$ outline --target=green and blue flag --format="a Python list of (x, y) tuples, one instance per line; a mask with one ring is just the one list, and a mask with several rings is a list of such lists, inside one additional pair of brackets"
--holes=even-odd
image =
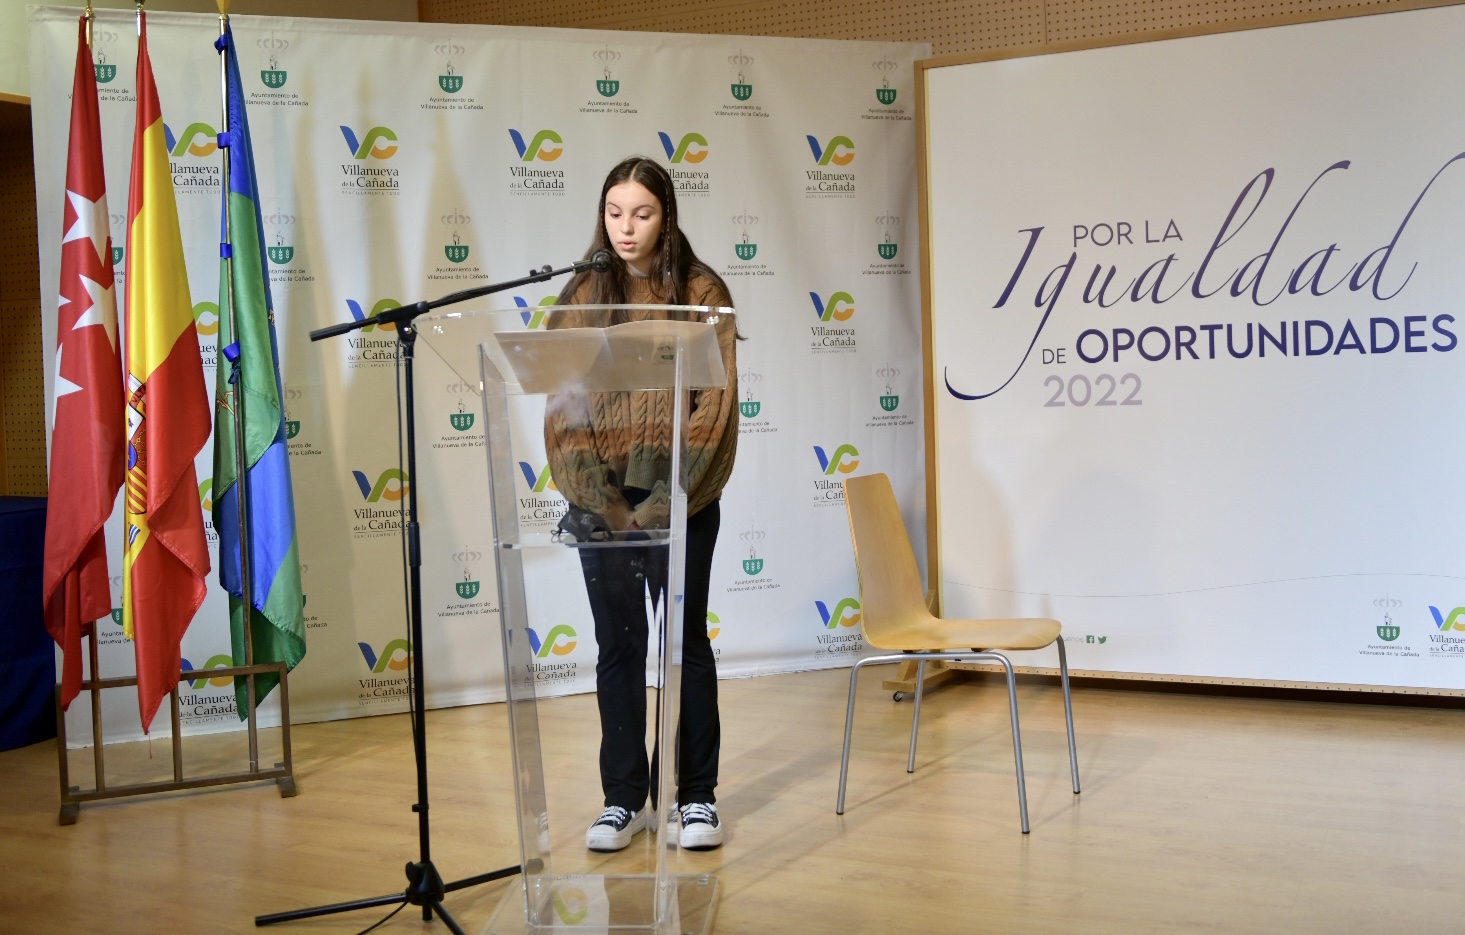
[[(236, 665), (245, 664), (245, 633), (235, 429), (242, 400), (250, 579), (249, 630), (255, 663), (282, 662), (292, 670), (306, 654), (302, 588), (277, 341), (264, 247), (263, 228), (242, 84), (230, 26), (215, 45), (225, 57), (228, 126), (219, 143), (228, 148), (229, 175), (224, 189), (225, 237), (221, 239), (219, 347), (223, 352), (217, 371), (215, 425), (213, 522), (219, 537), (220, 582), (229, 593), (233, 657)], [(275, 675), (256, 676), (257, 704), (279, 682)], [(246, 681), (236, 677), (236, 696), (241, 720), (247, 716)]]

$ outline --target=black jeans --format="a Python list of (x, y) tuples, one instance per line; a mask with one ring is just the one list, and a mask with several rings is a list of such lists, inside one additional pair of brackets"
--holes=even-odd
[[(654, 601), (664, 596), (667, 572), (666, 546), (637, 549), (579, 549), (598, 644), (597, 697), (602, 733), (599, 762), (605, 805), (636, 811), (644, 807), (649, 793), (651, 772), (658, 768), (655, 755), (649, 767), (645, 746), (646, 718), (645, 666), (649, 628), (645, 602), (648, 585)], [(714, 802), (720, 747), (720, 732), (715, 661), (705, 627), (712, 559), (720, 521), (719, 504), (715, 501), (687, 520), (683, 653), (677, 759), (678, 775), (677, 802)]]

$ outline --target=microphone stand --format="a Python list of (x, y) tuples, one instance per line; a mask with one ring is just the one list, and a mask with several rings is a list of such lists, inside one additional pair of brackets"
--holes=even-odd
[(523, 278), (468, 289), (430, 301), (422, 301), (382, 311), (358, 321), (346, 322), (311, 331), (310, 340), (316, 341), (376, 325), (395, 324), (405, 376), (405, 423), (408, 490), (405, 529), (409, 584), (409, 622), (412, 648), (412, 717), (418, 800), (411, 807), (418, 817), (419, 861), (405, 865), (408, 884), (404, 892), (255, 917), (256, 927), (355, 910), (401, 903), (421, 906), (423, 921), (431, 921), (435, 911), (454, 935), (467, 935), (441, 903), (446, 893), (521, 873), (523, 868), (517, 865), (446, 883), (431, 861), (428, 796), (424, 671), (422, 648), (421, 561), (417, 501), (414, 382), (415, 319), (433, 309), (534, 283), (544, 282), (559, 275), (591, 269), (604, 272), (610, 265), (610, 253), (599, 250), (591, 259), (554, 270), (547, 265)]

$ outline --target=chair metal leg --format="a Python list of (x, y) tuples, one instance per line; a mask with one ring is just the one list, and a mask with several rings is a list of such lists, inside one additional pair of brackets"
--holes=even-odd
[(857, 675), (864, 662), (863, 660), (853, 667), (851, 671), (847, 712), (836, 809), (836, 814), (841, 816), (844, 812), (845, 794), (852, 734), (852, 726), (856, 694)]
[(1025, 784), (1015, 683), (1015, 675), (1011, 662), (1004, 656), (995, 652), (990, 654), (1000, 660), (1006, 672), (1007, 677), (1012, 730), (1022, 833), (1027, 835), (1030, 831), (1025, 788)]
[(1057, 641), (1062, 686), (1065, 709), (1069, 753), (1074, 795), (1080, 794), (1080, 786), (1079, 773), (1076, 760), (1076, 750), (1069, 673), (1066, 658), (1066, 652), (1061, 634)]
[(921, 658), (918, 662), (911, 734), (909, 750), (907, 773), (914, 773), (917, 738), (920, 716), (921, 703), (923, 695), (925, 660)]

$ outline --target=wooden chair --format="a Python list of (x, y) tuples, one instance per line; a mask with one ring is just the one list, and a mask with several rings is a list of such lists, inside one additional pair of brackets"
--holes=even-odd
[(1006, 670), (1022, 832), (1029, 833), (1025, 787), (1013, 664), (1000, 650), (1033, 650), (1057, 643), (1074, 794), (1081, 792), (1076, 757), (1069, 675), (1059, 621), (1043, 618), (965, 620), (934, 617), (926, 605), (917, 566), (889, 479), (884, 473), (848, 478), (843, 486), (858, 572), (863, 630), (868, 644), (878, 649), (894, 650), (898, 653), (864, 658), (852, 668), (836, 812), (843, 815), (857, 679), (862, 666), (915, 659), (918, 666), (907, 771), (913, 773), (926, 661), (996, 661)]

